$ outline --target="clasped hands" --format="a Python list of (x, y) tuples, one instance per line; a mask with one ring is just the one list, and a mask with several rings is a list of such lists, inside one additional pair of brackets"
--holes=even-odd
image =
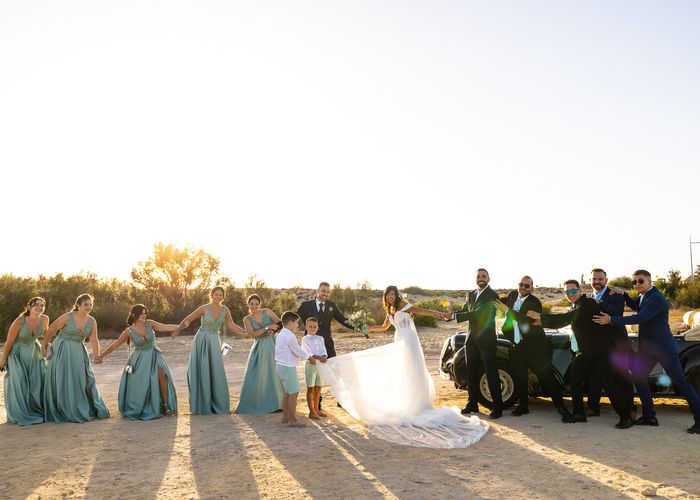
[(327, 357), (326, 356), (322, 356), (314, 355), (309, 358), (308, 359), (309, 363), (312, 364), (316, 364), (316, 362), (317, 360), (321, 362), (322, 363), (326, 363), (327, 359)]

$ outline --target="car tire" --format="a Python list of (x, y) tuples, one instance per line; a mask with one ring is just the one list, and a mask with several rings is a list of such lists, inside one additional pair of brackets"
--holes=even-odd
[[(517, 399), (517, 393), (512, 368), (508, 362), (499, 360), (497, 362), (503, 401), (503, 408), (507, 409), (513, 406)], [(493, 409), (493, 402), (490, 393), (485, 372), (482, 369), (479, 379), (479, 403), (489, 409)]]

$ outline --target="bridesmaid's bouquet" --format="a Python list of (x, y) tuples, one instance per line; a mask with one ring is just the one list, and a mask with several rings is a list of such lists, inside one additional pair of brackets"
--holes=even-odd
[(375, 321), (373, 319), (365, 310), (360, 309), (352, 314), (348, 320), (353, 327), (355, 332), (361, 332), (367, 339), (368, 337), (367, 326)]

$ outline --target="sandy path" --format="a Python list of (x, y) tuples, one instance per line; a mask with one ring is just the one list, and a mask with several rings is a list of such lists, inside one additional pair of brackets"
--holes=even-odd
[[(586, 424), (562, 425), (548, 401), (532, 401), (530, 415), (520, 418), (507, 416), (493, 424), (484, 439), (470, 448), (459, 450), (438, 450), (404, 447), (387, 443), (368, 435), (363, 426), (334, 405), (331, 395), (326, 398), (330, 418), (302, 429), (289, 429), (279, 424), (280, 416), (191, 416), (188, 411), (186, 369), (192, 337), (160, 340), (160, 345), (169, 362), (178, 391), (180, 416), (148, 422), (128, 422), (117, 416), (117, 388), (127, 351), (116, 352), (102, 365), (95, 366), (98, 386), (115, 418), (83, 424), (45, 424), (24, 428), (5, 423), (4, 400), (0, 400), (0, 445), (2, 449), (1, 498), (108, 497), (135, 498), (164, 497), (193, 498), (296, 498), (300, 497), (335, 498), (397, 497), (402, 498), (601, 498), (641, 498), (644, 487), (656, 487), (661, 498), (700, 498), (700, 436), (689, 436), (684, 430), (693, 422), (685, 403), (667, 401), (659, 407), (660, 428), (613, 429), (616, 417), (608, 405), (601, 416)], [(250, 341), (228, 339), (234, 349), (226, 363), (234, 409)], [(431, 373), (435, 373), (442, 341), (456, 330), (452, 324), (435, 329), (422, 329), (420, 333)], [(439, 405), (463, 405), (467, 395), (435, 375)], [(389, 342), (391, 334), (367, 340), (361, 337), (338, 338), (337, 347), (340, 353)], [(298, 408), (305, 408), (303, 397)]]

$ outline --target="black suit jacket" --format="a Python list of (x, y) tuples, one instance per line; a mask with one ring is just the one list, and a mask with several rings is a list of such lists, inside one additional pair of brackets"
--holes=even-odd
[(297, 311), (297, 313), (304, 322), (310, 317), (316, 317), (319, 321), (319, 329), (318, 334), (324, 338), (325, 345), (329, 358), (336, 356), (334, 346), (334, 342), (331, 335), (331, 324), (333, 319), (347, 328), (353, 329), (353, 327), (338, 308), (336, 304), (330, 300), (326, 300), (324, 304), (324, 312), (320, 315), (317, 308), (315, 299), (302, 302)]
[(613, 348), (613, 328), (609, 325), (600, 325), (594, 322), (592, 318), (602, 312), (602, 306), (591, 297), (581, 296), (568, 313), (542, 315), (542, 326), (552, 328), (559, 328), (571, 324), (581, 354), (589, 358), (609, 355)]
[(517, 320), (521, 336), (521, 342), (514, 347), (538, 356), (549, 356), (549, 345), (544, 330), (541, 326), (536, 326), (532, 325), (532, 319), (526, 316), (528, 311), (542, 312), (542, 306), (541, 301), (530, 293), (523, 301), (519, 314), (513, 311), (513, 307), (518, 297), (518, 291), (512, 291), (503, 301), (510, 309), (508, 312), (502, 329), (504, 336), (514, 343), (514, 330), (513, 323)]
[(494, 302), (499, 300), (497, 293), (488, 285), (481, 293), (477, 301), (476, 296), (476, 290), (470, 292), (467, 297), (467, 301), (461, 310), (455, 312), (455, 318), (457, 322), (469, 321), (469, 336), (466, 342), (473, 342), (479, 346), (496, 346), (497, 341), (495, 317), (496, 315), (496, 308)]

